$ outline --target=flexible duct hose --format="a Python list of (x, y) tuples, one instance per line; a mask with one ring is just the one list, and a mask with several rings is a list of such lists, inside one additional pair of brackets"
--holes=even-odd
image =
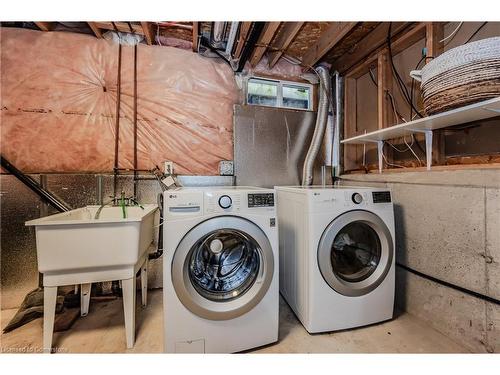
[(315, 69), (320, 79), (319, 95), (319, 99), (317, 115), (315, 128), (312, 140), (304, 162), (302, 178), (302, 185), (305, 186), (311, 185), (313, 181), (313, 169), (315, 160), (321, 146), (328, 118), (329, 102), (329, 96), (331, 89), (329, 71), (326, 67), (321, 66)]

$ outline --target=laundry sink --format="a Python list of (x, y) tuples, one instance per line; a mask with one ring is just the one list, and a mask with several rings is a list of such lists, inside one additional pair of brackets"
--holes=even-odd
[(88, 272), (110, 270), (133, 266), (138, 262), (153, 242), (155, 212), (157, 211), (157, 205), (144, 205), (143, 208), (136, 206), (125, 207), (125, 219), (122, 207), (115, 206), (103, 207), (96, 220), (95, 216), (101, 206), (88, 206), (26, 222), (26, 226), (35, 226), (38, 268), (41, 273), (48, 274), (64, 274), (70, 272)]

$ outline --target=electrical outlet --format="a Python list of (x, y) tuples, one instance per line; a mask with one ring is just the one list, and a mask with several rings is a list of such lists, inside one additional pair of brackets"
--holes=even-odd
[(234, 165), (232, 160), (223, 160), (219, 162), (219, 174), (222, 176), (230, 176), (234, 174)]
[(164, 173), (168, 175), (172, 175), (174, 171), (174, 163), (171, 161), (165, 161), (164, 164)]

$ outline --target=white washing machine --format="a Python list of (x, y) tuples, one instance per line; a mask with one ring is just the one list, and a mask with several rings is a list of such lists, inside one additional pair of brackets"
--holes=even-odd
[(272, 343), (278, 341), (279, 289), (278, 233), (274, 190), (250, 187), (214, 187), (210, 188), (182, 188), (164, 192), (164, 254), (163, 258), (164, 322), (164, 350), (169, 353), (233, 353)]
[(346, 329), (388, 320), (393, 317), (394, 294), (395, 290), (394, 217), (390, 190), (386, 188), (328, 187), (276, 187), (278, 214), (280, 225), (280, 291), (308, 332), (313, 333)]

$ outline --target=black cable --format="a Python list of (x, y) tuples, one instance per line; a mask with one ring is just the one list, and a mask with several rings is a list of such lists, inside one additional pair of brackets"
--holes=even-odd
[[(415, 83), (415, 79), (412, 77), (410, 92), (410, 101), (413, 102), (413, 95)], [(414, 71), (415, 70), (417, 70), (421, 63), (425, 60), (427, 56), (424, 55), (419, 61), (415, 67)], [(410, 114), (409, 121), (412, 121), (413, 113), (413, 108), (414, 107), (410, 106)]]
[(390, 22), (388, 30), (387, 43), (388, 47), (389, 57), (394, 77), (395, 77), (401, 92), (405, 100), (413, 109), (418, 116), (423, 117), (422, 115), (410, 100), (410, 96), (408, 90), (404, 82), (398, 72), (394, 63), (392, 53), (391, 40), (391, 36), (392, 22)]
[(489, 22), (483, 22), (481, 26), (479, 26), (479, 27), (467, 40), (464, 44), (465, 44), (469, 43), (474, 36)]
[(374, 77), (372, 72), (370, 68), (369, 71), (369, 75), (372, 81), (377, 88), (378, 86), (378, 84)]
[(500, 305), (500, 301), (492, 297), (476, 292), (454, 284), (445, 281), (423, 273), (419, 271), (413, 269), (398, 262), (395, 262), (397, 266), (402, 268), (411, 273), (439, 284), (459, 291), (463, 293), (467, 294), (485, 301), (498, 305)]

